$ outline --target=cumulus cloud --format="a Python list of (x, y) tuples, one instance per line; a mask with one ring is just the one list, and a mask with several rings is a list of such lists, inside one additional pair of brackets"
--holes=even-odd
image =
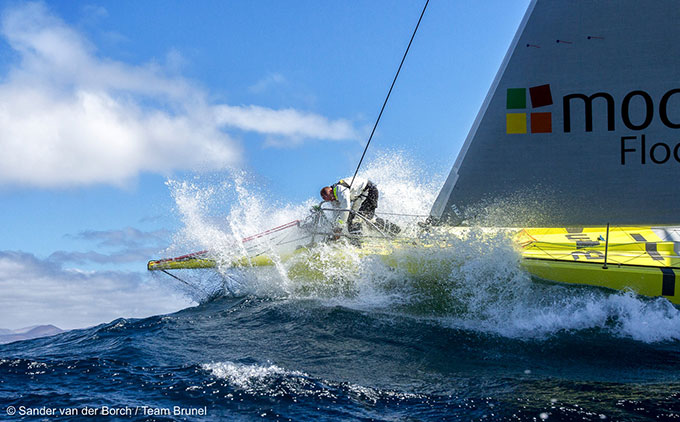
[(297, 144), (303, 139), (353, 139), (357, 137), (350, 121), (329, 119), (315, 114), (289, 109), (277, 110), (256, 106), (237, 106), (210, 103), (205, 92), (184, 78), (167, 75), (166, 69), (155, 63), (135, 65), (100, 57), (95, 47), (80, 33), (50, 13), (42, 3), (26, 3), (5, 10), (0, 23), (0, 36), (19, 57), (0, 78), (0, 148), (0, 184), (51, 187), (87, 185), (100, 183), (122, 185), (143, 172), (167, 174), (177, 169), (215, 170), (237, 165), (241, 158), (241, 148), (228, 133), (229, 128), (286, 138)]
[(214, 107), (215, 120), (222, 125), (269, 135), (285, 136), (294, 141), (298, 141), (308, 138), (319, 138), (333, 140), (356, 139), (358, 135), (350, 121), (343, 119), (332, 121), (320, 115), (305, 113), (293, 109), (273, 110), (268, 108), (256, 106), (242, 106), (238, 107), (223, 105)]
[(147, 279), (138, 273), (107, 271), (85, 273), (80, 271), (63, 269), (59, 264), (46, 260), (41, 260), (30, 254), (16, 251), (0, 251), (0, 289), (3, 293), (0, 297), (0, 325), (7, 328), (15, 328), (39, 324), (53, 324), (63, 328), (75, 328), (89, 326), (110, 321), (119, 317), (142, 317), (173, 312), (191, 305), (191, 301), (152, 279)]

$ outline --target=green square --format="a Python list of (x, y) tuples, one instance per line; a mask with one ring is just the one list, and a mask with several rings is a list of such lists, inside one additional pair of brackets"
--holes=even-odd
[(526, 108), (526, 88), (508, 88), (507, 91), (507, 109), (522, 109)]

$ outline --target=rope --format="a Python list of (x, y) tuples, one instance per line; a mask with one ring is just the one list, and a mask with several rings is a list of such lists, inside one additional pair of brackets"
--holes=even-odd
[(192, 288), (196, 288), (197, 287), (193, 285), (180, 278), (164, 269), (163, 269), (160, 271), (179, 281)]
[(408, 45), (397, 71), (393, 80), (390, 88), (381, 109), (373, 128), (361, 157), (351, 181), (349, 188), (352, 186), (366, 153), (377, 127), (387, 103), (391, 93), (410, 48), (418, 29), (426, 9), (429, 3), (429, 0), (427, 0), (421, 14)]
[[(414, 214), (398, 213), (384, 212), (380, 212), (376, 211), (375, 214), (378, 215), (382, 215), (403, 216), (408, 217), (425, 218), (429, 216), (430, 215), (420, 214)], [(357, 212), (350, 208), (347, 209), (339, 208), (319, 208), (320, 211), (348, 211), (353, 212)]]
[(429, 215), (419, 214), (409, 214), (401, 213), (381, 212), (377, 212), (376, 210), (375, 214), (378, 215), (382, 215), (401, 216), (407, 217), (424, 218), (429, 217)]

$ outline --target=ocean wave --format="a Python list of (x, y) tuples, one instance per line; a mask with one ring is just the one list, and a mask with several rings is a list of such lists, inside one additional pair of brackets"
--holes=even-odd
[(428, 395), (379, 389), (346, 382), (339, 382), (321, 379), (316, 379), (303, 372), (294, 370), (287, 370), (276, 365), (243, 364), (227, 361), (214, 363), (202, 364), (201, 368), (215, 377), (227, 382), (230, 387), (248, 394), (276, 397), (284, 396), (291, 397), (312, 397), (335, 400), (347, 399), (357, 401), (376, 403), (380, 401), (418, 400), (427, 399)]
[[(320, 244), (286, 261), (274, 258), (274, 265), (269, 268), (232, 269), (227, 267), (184, 275), (196, 288), (192, 290), (180, 287), (200, 303), (211, 299), (219, 292), (233, 296), (251, 296), (277, 299), (316, 299), (328, 304), (369, 311), (390, 312), (414, 317), (435, 319), (446, 326), (520, 339), (546, 339), (559, 333), (596, 329), (611, 336), (646, 342), (680, 341), (680, 311), (665, 299), (642, 298), (630, 292), (616, 292), (592, 287), (555, 285), (533, 280), (520, 266), (520, 255), (507, 231), (472, 227), (468, 230), (451, 233), (439, 241), (446, 247), (399, 247), (386, 256), (362, 256), (357, 249), (347, 243)], [(301, 204), (271, 204), (245, 173), (235, 173), (229, 182), (201, 184), (184, 182), (168, 182), (185, 225), (176, 238), (172, 250), (185, 252), (190, 247), (217, 251), (219, 262), (229, 262), (244, 253), (238, 239), (305, 215), (309, 207), (316, 202), (313, 197)], [(379, 211), (415, 215), (427, 213), (440, 185), (424, 175), (419, 167), (398, 153), (387, 153), (368, 165), (362, 176), (372, 178), (381, 188)], [(394, 216), (396, 222), (408, 232), (416, 229), (415, 220)], [(223, 210), (227, 198), (231, 200), (231, 209)], [(217, 219), (220, 210), (229, 217)]]

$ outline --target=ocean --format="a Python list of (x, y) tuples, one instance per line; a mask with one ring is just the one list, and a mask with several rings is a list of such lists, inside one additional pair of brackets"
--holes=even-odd
[[(93, 327), (68, 331), (54, 336), (0, 345), (0, 420), (213, 421), (575, 421), (667, 421), (680, 419), (680, 310), (666, 300), (584, 286), (564, 286), (532, 280), (519, 266), (519, 254), (505, 234), (472, 228), (465, 236), (449, 239), (448, 248), (404, 248), (395, 253), (390, 266), (377, 257), (358, 257), (348, 248), (340, 261), (332, 248), (322, 245), (301, 260), (315, 271), (291, 271), (299, 261), (262, 269), (176, 271), (188, 286), (160, 273), (153, 276), (195, 299), (197, 305), (175, 313), (139, 319), (119, 319)], [(186, 228), (177, 238), (174, 253), (207, 246), (227, 248), (228, 238), (263, 226), (262, 220), (251, 227), (217, 227), (208, 212), (206, 189), (194, 189), (184, 183), (170, 183)], [(228, 221), (245, 221), (259, 214), (268, 225), (278, 220), (261, 212), (245, 193)], [(409, 208), (401, 196), (385, 187), (381, 208), (421, 214), (423, 209)], [(301, 210), (277, 207), (281, 220)], [(425, 187), (418, 195), (431, 203), (433, 189)], [(385, 171), (368, 168), (369, 177), (377, 180)], [(391, 177), (410, 180), (393, 169)], [(411, 271), (414, 260), (421, 270)]]
[[(7, 420), (82, 420), (85, 412), (97, 412), (97, 420), (276, 420), (375, 421), (498, 420), (672, 420), (680, 418), (680, 311), (664, 299), (651, 299), (586, 287), (567, 287), (538, 283), (506, 268), (483, 275), (473, 290), (459, 282), (468, 276), (458, 267), (444, 280), (409, 278), (398, 272), (388, 279), (377, 275), (371, 282), (322, 292), (332, 279), (313, 289), (302, 289), (300, 294), (223, 294), (177, 313), (140, 319), (120, 319), (94, 327), (0, 346), (0, 418)], [(478, 272), (480, 262), (462, 262)], [(18, 414), (6, 415), (10, 405)], [(58, 415), (68, 408), (75, 414)]]

